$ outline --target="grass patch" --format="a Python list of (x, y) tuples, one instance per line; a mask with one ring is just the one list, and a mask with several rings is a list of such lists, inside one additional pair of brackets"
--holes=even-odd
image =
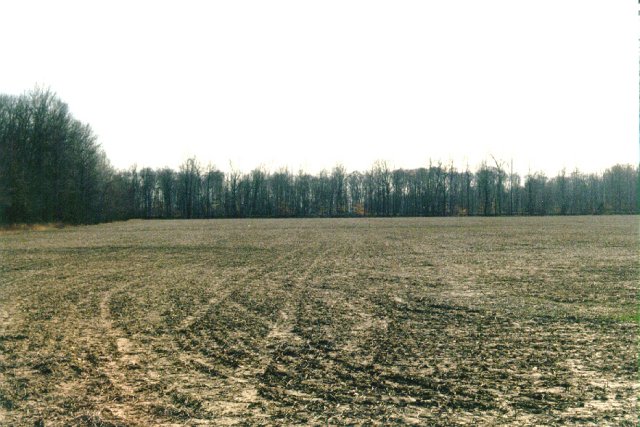
[(620, 315), (616, 317), (616, 320), (623, 323), (635, 323), (640, 326), (640, 312), (635, 312), (633, 313), (627, 313)]

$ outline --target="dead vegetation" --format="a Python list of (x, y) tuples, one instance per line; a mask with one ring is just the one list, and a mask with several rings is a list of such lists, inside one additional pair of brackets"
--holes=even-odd
[(21, 223), (14, 224), (0, 225), (0, 233), (12, 232), (19, 231), (47, 231), (51, 230), (64, 228), (66, 224), (60, 223), (37, 223), (33, 224)]
[(302, 424), (555, 425), (559, 424), (636, 425), (637, 363), (638, 226), (636, 217), (564, 217), (560, 218), (431, 219), (140, 221), (46, 230), (40, 233), (14, 232), (0, 235), (0, 425), (261, 425)]

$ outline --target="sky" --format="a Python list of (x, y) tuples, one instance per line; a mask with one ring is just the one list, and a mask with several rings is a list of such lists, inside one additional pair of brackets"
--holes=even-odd
[(314, 173), (341, 164), (349, 170), (367, 170), (377, 159), (397, 168), (416, 168), (440, 161), (461, 168), (496, 159), (524, 174), (534, 170), (554, 174), (563, 168), (599, 172), (616, 163), (639, 164), (638, 5), (632, 1), (590, 0), (547, 0), (315, 1), (33, 1), (0, 1), (2, 57), (0, 61), (0, 93), (20, 95), (38, 85), (56, 92), (77, 119), (90, 124), (115, 168), (178, 166), (191, 156), (224, 170), (248, 171), (260, 166), (272, 171), (282, 167)]

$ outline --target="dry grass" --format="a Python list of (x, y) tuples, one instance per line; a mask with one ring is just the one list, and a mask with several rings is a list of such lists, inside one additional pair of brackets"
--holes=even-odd
[(60, 229), (66, 226), (62, 223), (42, 223), (32, 224), (18, 223), (16, 224), (0, 225), (0, 233), (14, 232), (19, 231), (47, 231), (55, 229)]
[(636, 425), (637, 369), (638, 222), (636, 217), (574, 217), (570, 218), (456, 218), (434, 219), (138, 221), (32, 232), (17, 231), (0, 235), (0, 425), (153, 425), (316, 424), (541, 425), (567, 424)]

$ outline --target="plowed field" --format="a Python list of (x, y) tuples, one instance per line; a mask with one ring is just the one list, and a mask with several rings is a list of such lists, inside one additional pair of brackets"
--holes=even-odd
[(636, 401), (638, 394), (638, 217), (608, 217), (389, 219), (338, 219), (135, 221), (40, 231), (6, 231), (0, 234), (0, 425), (6, 425), (338, 425), (348, 424), (501, 425), (635, 425), (638, 420)]

